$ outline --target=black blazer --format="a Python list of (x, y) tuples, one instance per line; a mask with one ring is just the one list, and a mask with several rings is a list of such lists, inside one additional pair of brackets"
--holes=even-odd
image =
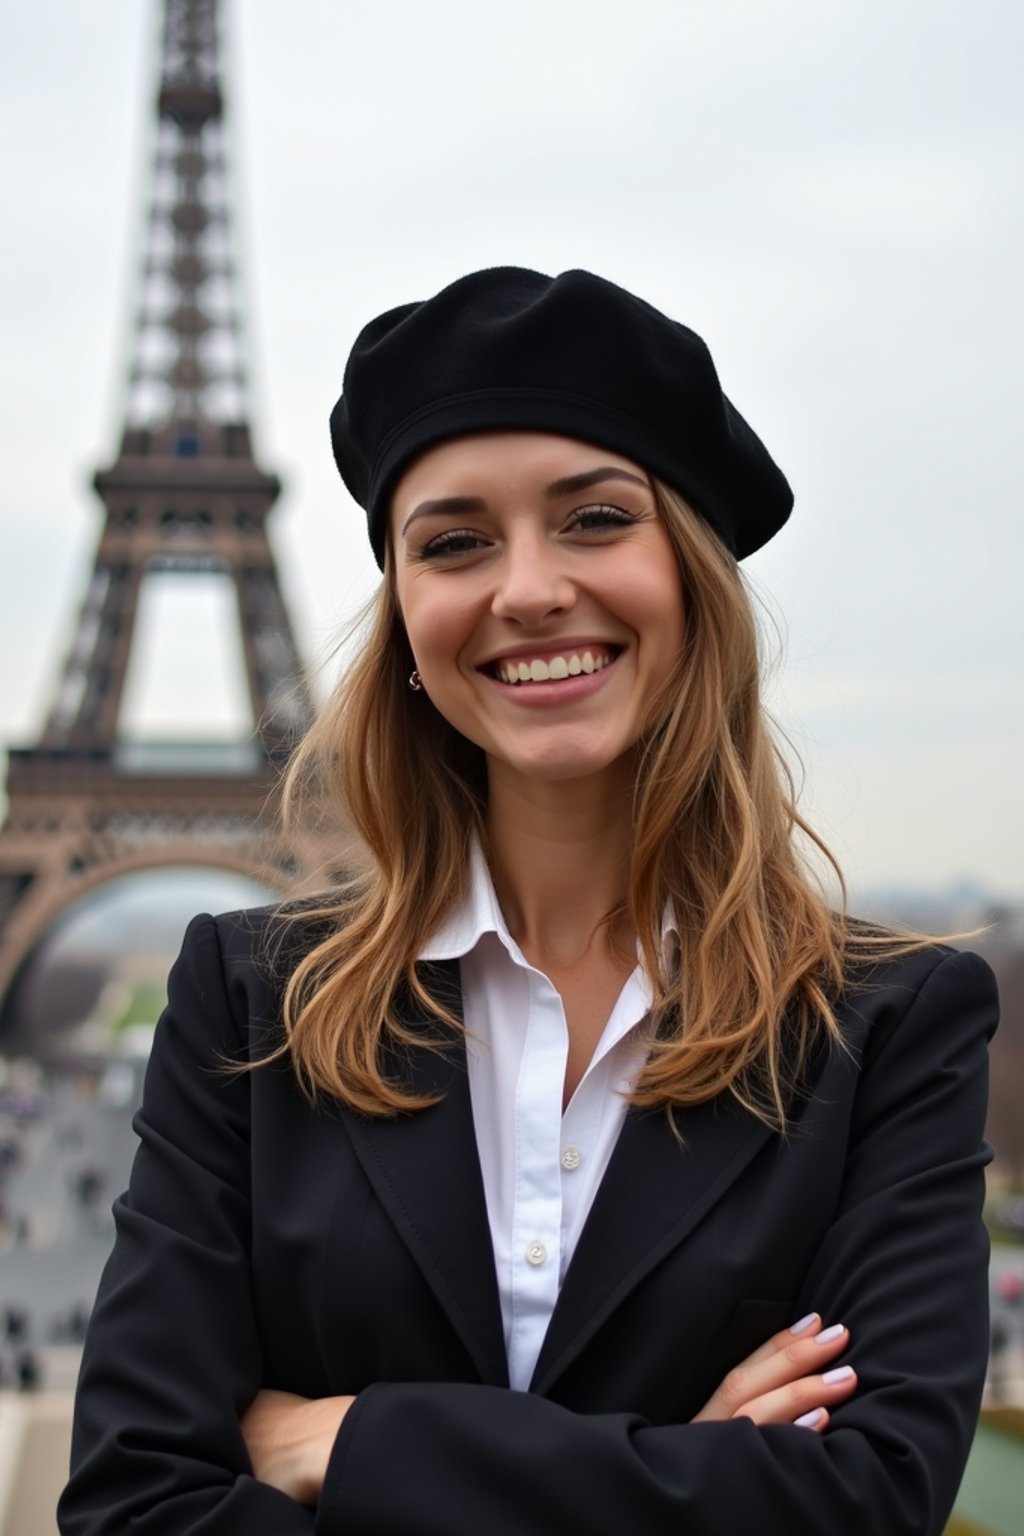
[[(413, 1052), (405, 1067), (416, 1085), (445, 1091), (434, 1109), (374, 1122), (332, 1105), (311, 1109), (286, 1064), (234, 1075), (222, 1063), (264, 1051), (278, 1024), (277, 990), (260, 961), (265, 915), (195, 919), (173, 972), (136, 1125), (141, 1143), (86, 1344), (74, 1433), (71, 1481), (59, 1508), (64, 1536), (310, 1536), (654, 1536), (863, 1536), (939, 1536), (954, 1498), (976, 1420), (987, 1353), (987, 1242), (982, 1224), (987, 1039), (997, 1016), (992, 974), (977, 956), (935, 948), (881, 967), (840, 1009), (847, 1050), (822, 1049), (785, 1142), (726, 1099), (681, 1116), (682, 1145), (662, 1114), (630, 1111), (566, 1277), (528, 1394), (508, 1390), (501, 1319), (462, 1050)], [(772, 1333), (812, 1309), (849, 1325), (860, 1387), (822, 1436), (790, 1426), (688, 1423), (731, 1366)], [(340, 1431), (315, 1512), (253, 1480), (237, 1420), (262, 1385), (309, 1395), (359, 1394)], [(442, 982), (458, 986), (455, 964), (435, 968)]]

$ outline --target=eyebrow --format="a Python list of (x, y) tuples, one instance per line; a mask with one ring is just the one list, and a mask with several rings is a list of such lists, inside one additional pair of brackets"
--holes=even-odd
[(590, 471), (556, 480), (545, 488), (545, 497), (557, 498), (589, 488), (599, 483), (610, 480), (621, 480), (636, 484), (645, 489), (649, 489), (649, 483), (639, 476), (614, 466), (602, 466)]
[[(544, 488), (544, 496), (549, 499), (556, 499), (573, 494), (609, 480), (627, 481), (640, 486), (646, 490), (650, 488), (646, 480), (626, 470), (613, 466), (601, 466), (589, 471), (557, 479)], [(402, 531), (403, 537), (414, 520), (434, 514), (457, 515), (471, 515), (485, 510), (486, 504), (481, 497), (452, 496), (428, 500), (418, 504), (403, 524)]]
[(485, 504), (481, 497), (450, 496), (424, 501), (417, 506), (403, 524), (402, 533), (404, 535), (412, 523), (422, 517), (442, 513), (448, 515), (473, 514), (484, 510)]

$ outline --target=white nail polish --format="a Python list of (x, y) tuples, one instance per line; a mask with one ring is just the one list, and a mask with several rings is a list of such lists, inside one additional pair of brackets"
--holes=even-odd
[(789, 1330), (792, 1335), (797, 1336), (806, 1332), (818, 1318), (817, 1312), (811, 1312), (792, 1325)]
[(849, 1380), (853, 1375), (853, 1369), (849, 1366), (841, 1366), (824, 1373), (821, 1378), (824, 1383), (830, 1385), (837, 1384)]
[(815, 1342), (820, 1345), (824, 1345), (833, 1342), (845, 1333), (845, 1326), (841, 1324), (836, 1324), (824, 1330), (818, 1335)]
[(795, 1427), (806, 1427), (811, 1428), (818, 1424), (824, 1416), (825, 1409), (818, 1407), (801, 1416), (794, 1421)]

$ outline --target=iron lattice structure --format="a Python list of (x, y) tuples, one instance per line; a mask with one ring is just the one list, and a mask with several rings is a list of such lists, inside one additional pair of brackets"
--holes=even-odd
[[(311, 702), (267, 534), (267, 517), (280, 492), (280, 479), (257, 466), (251, 439), (236, 266), (232, 257), (217, 0), (166, 0), (146, 241), (120, 447), (116, 460), (92, 479), (106, 515), (62, 677), (38, 743), (9, 753), (7, 819), (0, 833), (0, 997), (54, 919), (88, 890), (130, 870), (184, 864), (213, 866), (257, 876), (285, 891), (321, 884), (345, 842), (336, 829), (329, 854), (323, 833), (283, 833), (274, 826), (276, 787), (281, 765), (311, 718)], [(231, 746), (203, 741), (151, 747), (121, 739), (119, 721), (142, 584), (149, 573), (221, 573), (234, 586), (254, 730), (250, 738)]]

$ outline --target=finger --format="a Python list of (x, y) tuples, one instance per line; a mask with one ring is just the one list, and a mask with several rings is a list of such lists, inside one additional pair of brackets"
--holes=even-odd
[[(733, 1414), (733, 1418), (746, 1417), (760, 1425), (773, 1424), (796, 1424), (819, 1407), (825, 1410), (848, 1399), (857, 1388), (856, 1373), (848, 1366), (842, 1366), (819, 1375), (809, 1376), (763, 1395), (744, 1404)], [(816, 1421), (802, 1426), (816, 1429), (823, 1426)]]
[(827, 1410), (822, 1406), (818, 1406), (795, 1420), (794, 1426), (813, 1430), (814, 1432), (821, 1433), (827, 1425), (830, 1417)]
[(811, 1313), (788, 1329), (781, 1330), (731, 1370), (693, 1421), (722, 1421), (734, 1416), (742, 1405), (790, 1382), (813, 1375), (825, 1364), (836, 1358), (849, 1343), (849, 1332), (841, 1323), (824, 1328), (819, 1314)]
[[(730, 1371), (697, 1418), (722, 1420), (737, 1416), (746, 1405), (790, 1384), (816, 1377), (823, 1364), (830, 1364), (849, 1344), (849, 1332), (844, 1325), (838, 1324), (816, 1332), (808, 1332), (801, 1338), (794, 1337), (788, 1330), (778, 1335)], [(818, 1404), (806, 1403), (807, 1409)]]
[(757, 1352), (729, 1373), (719, 1389), (721, 1400), (727, 1411), (727, 1416), (734, 1416), (741, 1405), (803, 1379), (812, 1377), (841, 1353), (849, 1345), (849, 1332), (843, 1324), (835, 1324), (808, 1337), (795, 1338), (788, 1334), (776, 1336), (774, 1350), (764, 1356)]
[(773, 1335), (742, 1362), (743, 1365), (754, 1365), (771, 1358), (784, 1349), (796, 1339), (807, 1340), (820, 1335), (823, 1325), (822, 1319), (819, 1313), (811, 1312), (790, 1327)]
[(828, 1349), (830, 1358), (844, 1347), (847, 1331), (841, 1323), (825, 1328), (820, 1314), (814, 1312), (809, 1314), (790, 1327), (775, 1334), (742, 1361), (738, 1369), (764, 1366), (769, 1362), (773, 1362), (773, 1369), (785, 1369), (781, 1362), (789, 1361), (795, 1368), (791, 1375), (806, 1374), (813, 1369), (813, 1361), (827, 1357), (817, 1355), (815, 1351), (800, 1351), (799, 1345), (814, 1342), (818, 1349)]

